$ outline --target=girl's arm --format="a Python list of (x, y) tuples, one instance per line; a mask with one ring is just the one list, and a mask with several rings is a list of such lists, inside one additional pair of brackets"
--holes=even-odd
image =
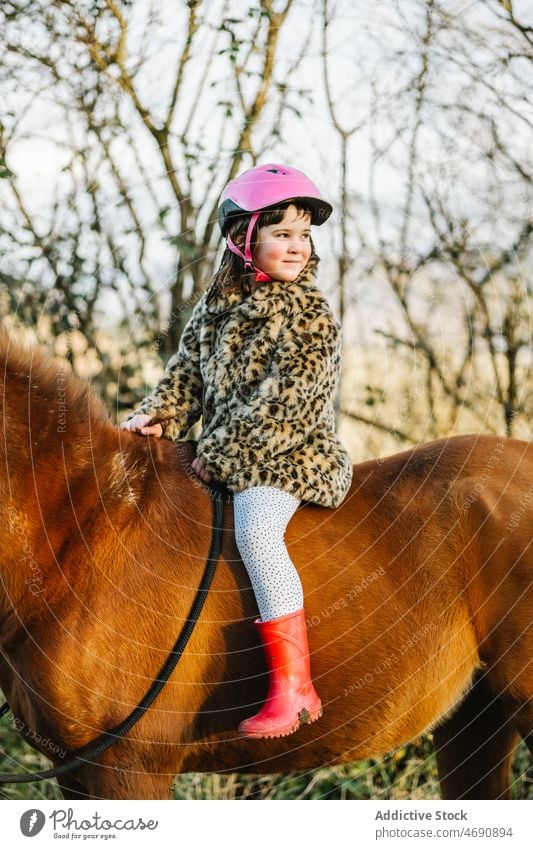
[(184, 438), (192, 425), (199, 419), (202, 413), (203, 385), (200, 368), (199, 327), (201, 301), (195, 307), (181, 335), (178, 351), (168, 361), (165, 371), (152, 393), (145, 397), (137, 408), (125, 418), (125, 422), (140, 414), (146, 414), (153, 417), (157, 416), (163, 431), (163, 436), (169, 439), (176, 440)]
[(199, 440), (196, 455), (202, 459), (205, 468), (213, 472), (217, 478), (228, 480), (235, 471), (255, 465), (266, 457), (271, 458), (302, 445), (322, 417), (336, 390), (340, 366), (341, 344), (340, 328), (331, 312), (311, 317), (297, 316), (292, 319), (281, 340), (269, 374), (258, 386), (247, 401), (230, 410), (230, 420), (207, 437)]

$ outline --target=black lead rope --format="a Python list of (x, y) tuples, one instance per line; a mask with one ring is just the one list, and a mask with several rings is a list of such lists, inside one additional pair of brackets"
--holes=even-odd
[[(190, 638), (201, 613), (213, 579), (220, 552), (221, 536), (223, 525), (223, 486), (215, 482), (211, 484), (213, 503), (213, 530), (211, 546), (203, 577), (188, 617), (180, 635), (157, 676), (139, 704), (120, 724), (102, 734), (86, 746), (71, 752), (69, 760), (57, 767), (40, 772), (25, 774), (0, 774), (0, 785), (12, 783), (27, 783), (50, 779), (69, 772), (79, 767), (90, 763), (130, 731), (152, 704), (168, 681)], [(6, 703), (0, 707), (0, 718), (10, 711), (10, 706)]]

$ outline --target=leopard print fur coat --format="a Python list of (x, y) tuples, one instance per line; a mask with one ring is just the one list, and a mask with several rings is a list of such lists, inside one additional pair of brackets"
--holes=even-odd
[(298, 499), (336, 508), (346, 496), (352, 477), (352, 461), (335, 432), (333, 401), (337, 389), (341, 356), (340, 328), (324, 295), (314, 284), (318, 260), (313, 256), (293, 282), (272, 281), (257, 288), (248, 297), (237, 291), (202, 295), (183, 331), (177, 353), (172, 356), (156, 388), (128, 418), (138, 413), (171, 415), (162, 425), (164, 437), (177, 441), (185, 438), (190, 427), (202, 416), (202, 431), (196, 451), (207, 469), (233, 492), (264, 484), (292, 492)]

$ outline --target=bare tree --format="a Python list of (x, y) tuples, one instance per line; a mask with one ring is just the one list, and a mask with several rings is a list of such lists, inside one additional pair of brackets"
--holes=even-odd
[[(244, 9), (235, 3), (179, 3), (179, 22), (169, 34), (168, 13), (153, 3), (139, 4), (109, 0), (95, 2), (34, 1), (5, 3), (0, 13), (7, 49), (3, 73), (10, 81), (12, 110), (5, 117), (2, 137), (4, 194), (14, 222), (10, 230), (7, 220), (0, 224), (15, 246), (2, 274), (11, 295), (11, 305), (27, 322), (36, 324), (42, 311), (54, 313), (56, 333), (75, 325), (97, 347), (101, 309), (121, 307), (126, 317), (134, 310), (138, 322), (137, 339), (151, 341), (157, 333), (160, 350), (166, 357), (176, 348), (183, 324), (213, 269), (217, 253), (216, 205), (222, 186), (244, 166), (253, 165), (272, 137), (281, 138), (285, 114), (297, 98), (275, 73), (279, 39), (292, 5), (263, 0)], [(62, 184), (42, 215), (31, 209), (10, 154), (25, 138), (39, 139), (39, 131), (24, 124), (29, 113), (50, 100), (57, 120), (53, 126), (47, 125), (43, 141), (64, 157)], [(159, 47), (170, 59), (156, 85), (150, 79)], [(292, 60), (296, 68), (305, 49), (305, 37), (300, 54)], [(158, 291), (165, 282), (165, 296)]]
[[(396, 0), (370, 7), (345, 0), (257, 0), (244, 8), (234, 0), (177, 3), (170, 6), (146, 0), (7, 0), (0, 10), (5, 49), (0, 65), (3, 105), (0, 120), (0, 243), (3, 247), (1, 309), (36, 327), (45, 318), (55, 336), (78, 330), (101, 363), (101, 383), (115, 381), (117, 366), (101, 331), (106, 314), (122, 320), (121, 335), (165, 358), (176, 348), (182, 327), (218, 261), (217, 201), (224, 183), (271, 152), (273, 143), (292, 157), (321, 148), (325, 184), (340, 213), (331, 251), (340, 316), (348, 338), (368, 337), (368, 292), (377, 306), (372, 344), (382, 346), (373, 361), (389, 357), (396, 369), (393, 389), (368, 369), (358, 371), (353, 385), (344, 384), (344, 409), (350, 419), (402, 441), (415, 441), (470, 426), (523, 434), (531, 415), (528, 266), (531, 256), (531, 27), (509, 2), (475, 0), (466, 9), (452, 0), (417, 0), (407, 6)], [(139, 353), (132, 352), (121, 365), (120, 403), (129, 404), (137, 398)], [(290, 129), (303, 130), (308, 119), (324, 131), (319, 146), (311, 133), (306, 152), (293, 144)], [(300, 72), (308, 61), (321, 62), (323, 90)], [(43, 180), (29, 183), (29, 156), (41, 157)]]
[[(510, 4), (471, 4), (470, 16), (450, 2), (426, 0), (408, 15), (401, 3), (391, 2), (380, 19), (365, 22), (377, 48), (374, 68), (370, 62), (359, 90), (362, 102), (369, 102), (367, 119), (368, 139), (360, 139), (359, 154), (369, 144), (369, 191), (363, 225), (360, 207), (347, 228), (353, 233), (365, 229), (365, 236), (350, 242), (355, 253), (363, 242), (370, 257), (365, 268), (350, 275), (350, 287), (387, 282), (394, 299), (394, 318), (376, 328), (397, 363), (404, 362), (403, 390), (387, 405), (385, 388), (368, 380), (366, 400), (345, 401), (344, 410), (350, 418), (402, 441), (418, 441), (468, 427), (528, 435), (532, 409), (531, 376), (531, 283), (526, 271), (531, 262), (531, 194), (530, 133), (532, 120), (530, 28), (518, 22)], [(418, 395), (418, 416), (408, 403), (409, 417), (397, 417), (398, 399), (411, 398), (413, 381), (424, 388)], [(348, 158), (348, 185), (355, 182), (349, 171), (357, 168), (358, 156)], [(387, 180), (394, 189), (393, 216), (386, 190)], [(336, 120), (332, 122), (342, 142), (346, 134)], [(372, 406), (372, 416), (362, 412), (365, 401)], [(444, 337), (448, 342), (446, 352), (441, 351)], [(360, 63), (354, 59), (355, 76)]]

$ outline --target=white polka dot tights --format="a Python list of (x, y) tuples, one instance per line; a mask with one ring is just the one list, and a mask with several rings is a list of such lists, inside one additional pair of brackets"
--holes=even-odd
[(285, 529), (300, 503), (298, 499), (290, 493), (275, 487), (257, 486), (234, 494), (234, 517), (236, 544), (250, 579), (262, 621), (269, 621), (303, 608), (303, 591), (299, 576), (289, 556), (284, 540)]

